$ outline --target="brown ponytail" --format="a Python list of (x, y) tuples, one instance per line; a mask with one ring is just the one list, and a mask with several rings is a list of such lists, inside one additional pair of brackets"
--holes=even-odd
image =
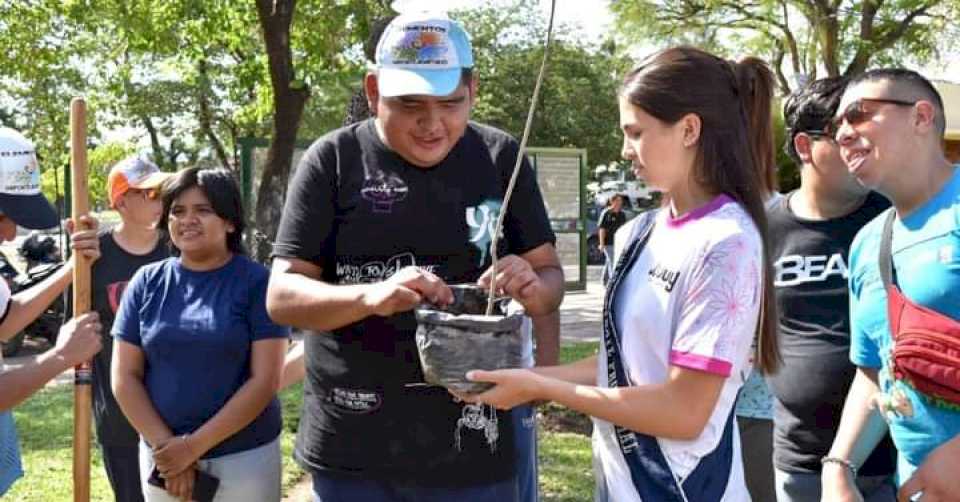
[(764, 203), (768, 196), (776, 191), (774, 137), (772, 121), (772, 102), (775, 85), (774, 75), (765, 62), (755, 57), (746, 57), (733, 64), (734, 71), (738, 84), (739, 95), (747, 125), (747, 137), (758, 185), (763, 191), (760, 207), (747, 207), (748, 211), (757, 224), (763, 239), (763, 296), (757, 331), (755, 367), (764, 374), (775, 373), (779, 366), (780, 360), (777, 331), (778, 325), (772, 277), (773, 271)]
[(768, 194), (776, 191), (776, 164), (771, 106), (775, 87), (773, 73), (764, 61), (755, 57), (746, 57), (733, 64), (748, 126), (748, 138), (753, 159), (761, 184)]

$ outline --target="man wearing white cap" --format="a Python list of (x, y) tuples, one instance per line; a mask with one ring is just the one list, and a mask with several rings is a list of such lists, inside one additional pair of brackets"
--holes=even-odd
[[(5, 370), (0, 360), (0, 497), (23, 474), (20, 463), (16, 434), (10, 409), (27, 398), (51, 379), (71, 367), (91, 358), (101, 348), (100, 335), (101, 326), (95, 313), (88, 313), (71, 320), (60, 329), (55, 347), (12, 370)], [(40, 175), (33, 144), (19, 133), (9, 128), (0, 128), (0, 242), (14, 240), (17, 226), (33, 229), (43, 229), (56, 226), (58, 222), (56, 212), (40, 192)], [(0, 279), (0, 340), (9, 339), (38, 317), (55, 298), (64, 291), (72, 279), (72, 258), (66, 265), (38, 285), (12, 295), (6, 282)], [(73, 250), (93, 259), (99, 256), (95, 230), (72, 233)], [(93, 219), (83, 222), (95, 226)]]
[[(365, 77), (365, 89), (374, 118), (331, 132), (315, 142), (302, 158), (287, 197), (274, 250), (273, 270), (268, 295), (268, 310), (275, 321), (307, 330), (304, 405), (294, 456), (313, 475), (315, 501), (517, 501), (513, 428), (508, 414), (454, 402), (444, 388), (425, 387), (414, 338), (416, 323), (411, 310), (423, 301), (442, 305), (452, 301), (451, 283), (490, 283), (492, 233), (520, 146), (503, 131), (468, 121), (477, 91), (470, 40), (461, 26), (442, 13), (408, 12), (391, 21), (376, 50), (376, 70)], [(530, 165), (525, 163), (506, 214), (498, 271), (498, 290), (518, 301), (531, 316), (554, 313), (562, 298), (563, 278), (543, 200)]]
[(103, 349), (93, 360), (93, 398), (95, 426), (103, 457), (105, 469), (117, 502), (139, 502), (143, 501), (138, 458), (139, 436), (120, 409), (111, 389), (111, 362), (113, 342), (110, 332), (120, 300), (128, 282), (140, 267), (167, 258), (170, 254), (169, 247), (161, 238), (156, 226), (163, 210), (158, 188), (172, 173), (161, 172), (157, 166), (148, 160), (133, 156), (119, 162), (112, 167), (107, 180), (109, 205), (120, 215), (121, 221), (117, 226), (99, 234), (99, 244), (102, 256), (93, 266), (91, 272), (91, 306), (99, 315), (102, 323), (106, 328), (102, 334)]

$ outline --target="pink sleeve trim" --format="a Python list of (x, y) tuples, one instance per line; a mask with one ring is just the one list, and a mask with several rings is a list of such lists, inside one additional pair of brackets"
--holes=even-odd
[(697, 370), (725, 377), (729, 377), (732, 371), (732, 364), (727, 361), (696, 354), (680, 352), (675, 350), (670, 352), (670, 364), (689, 369)]

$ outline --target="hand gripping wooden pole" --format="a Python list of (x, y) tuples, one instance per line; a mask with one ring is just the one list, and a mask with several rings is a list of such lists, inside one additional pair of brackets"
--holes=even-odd
[[(75, 367), (74, 394), (74, 434), (73, 459), (74, 502), (88, 502), (90, 498), (90, 455), (92, 396), (91, 389), (92, 377), (91, 362), (87, 361)], [(77, 97), (71, 101), (70, 118), (71, 141), (70, 153), (72, 173), (72, 208), (71, 215), (75, 223), (75, 229), (80, 230), (79, 217), (87, 215), (89, 209), (87, 172), (86, 129), (86, 105), (84, 99)], [(74, 253), (73, 286), (73, 316), (78, 316), (90, 310), (91, 296), (91, 262), (80, 253)]]

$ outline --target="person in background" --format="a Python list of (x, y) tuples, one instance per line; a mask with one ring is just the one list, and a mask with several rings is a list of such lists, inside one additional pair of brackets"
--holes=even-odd
[(126, 288), (112, 330), (115, 339), (112, 366), (112, 385), (118, 403), (140, 436), (140, 470), (145, 501), (189, 500), (195, 481), (212, 476), (220, 480), (215, 500), (235, 502), (278, 502), (280, 498), (280, 452), (281, 412), (277, 396), (289, 330), (273, 323), (266, 313), (265, 299), (269, 271), (246, 256), (241, 242), (244, 223), (239, 189), (232, 173), (223, 169), (204, 170), (192, 168), (180, 172), (163, 185), (163, 208), (159, 227), (164, 229), (176, 256), (140, 268)]
[(162, 211), (162, 202), (159, 198), (159, 187), (171, 174), (162, 172), (149, 160), (134, 156), (120, 161), (111, 168), (107, 180), (108, 204), (121, 217), (118, 225), (101, 233), (99, 237), (101, 256), (93, 265), (91, 272), (91, 305), (105, 327), (102, 343), (104, 348), (93, 360), (93, 411), (97, 439), (100, 445), (105, 470), (117, 502), (139, 502), (143, 500), (138, 460), (138, 435), (117, 404), (112, 391), (110, 370), (113, 351), (110, 330), (124, 290), (136, 271), (145, 265), (163, 260), (170, 256), (169, 248), (157, 227)]
[(623, 211), (624, 197), (620, 194), (614, 194), (609, 199), (606, 207), (601, 213), (599, 217), (597, 226), (598, 248), (604, 255), (604, 266), (601, 278), (603, 286), (606, 286), (609, 278), (612, 274), (615, 263), (614, 262), (613, 253), (616, 231), (626, 223), (626, 215)]
[[(784, 115), (788, 133), (784, 149), (800, 167), (801, 186), (768, 210), (775, 290), (779, 315), (778, 337), (783, 363), (778, 373), (766, 377), (774, 396), (774, 463), (778, 502), (818, 501), (821, 497), (821, 459), (829, 450), (837, 431), (845, 397), (857, 369), (849, 360), (850, 338), (848, 274), (848, 251), (855, 234), (869, 221), (890, 205), (885, 198), (863, 186), (850, 174), (840, 155), (838, 146), (828, 131), (846, 83), (843, 78), (829, 78), (814, 81), (797, 90), (785, 101)], [(892, 502), (895, 498), (893, 479), (896, 452), (887, 436), (858, 470), (857, 485), (867, 501)]]
[[(101, 348), (100, 334), (101, 326), (97, 314), (90, 312), (70, 320), (60, 328), (55, 346), (42, 354), (30, 358), (15, 369), (6, 369), (0, 355), (0, 497), (4, 494), (23, 473), (16, 430), (11, 409), (29, 397), (49, 381), (68, 369), (93, 357)], [(34, 145), (20, 133), (10, 128), (0, 128), (0, 242), (15, 240), (18, 226), (31, 229), (45, 229), (57, 226), (58, 221), (56, 212), (40, 191), (40, 173)], [(6, 281), (0, 280), (0, 340), (5, 341), (17, 334), (40, 315), (65, 289), (72, 279), (74, 259), (70, 258), (63, 267), (42, 282), (28, 289), (12, 294)], [(96, 233), (96, 220), (85, 216), (80, 222), (86, 227), (94, 229), (73, 232), (74, 222), (68, 221), (73, 251), (93, 261), (100, 257)]]
[[(888, 431), (898, 451), (898, 500), (953, 501), (960, 492), (960, 399), (955, 398), (960, 386), (956, 378), (960, 364), (946, 356), (959, 352), (955, 337), (943, 336), (960, 329), (960, 171), (944, 157), (943, 141), (946, 119), (943, 101), (935, 87), (919, 73), (903, 69), (875, 69), (853, 77), (844, 92), (831, 128), (846, 166), (863, 185), (886, 196), (893, 206), (864, 226), (852, 241), (849, 255), (850, 323), (851, 336), (850, 359), (858, 368), (846, 400), (837, 436), (827, 456), (822, 459), (822, 501), (861, 500), (855, 476)], [(907, 315), (887, 316), (895, 292), (912, 303), (911, 312), (924, 308), (928, 318), (935, 318), (940, 326), (915, 332), (892, 331), (891, 322), (900, 323)], [(885, 233), (891, 235), (888, 248), (893, 266), (880, 269), (881, 242)], [(919, 347), (908, 369), (903, 366), (901, 347)], [(926, 386), (927, 382), (953, 390), (954, 398)], [(885, 288), (881, 273), (893, 269), (890, 289)], [(883, 231), (888, 220), (890, 233)]]

